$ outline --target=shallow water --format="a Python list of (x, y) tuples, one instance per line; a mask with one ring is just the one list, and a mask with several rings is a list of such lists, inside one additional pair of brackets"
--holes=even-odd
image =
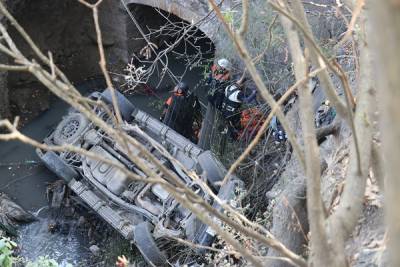
[(48, 229), (48, 225), (53, 221), (47, 213), (42, 212), (38, 217), (39, 220), (30, 224), (20, 227), (18, 244), (21, 248), (20, 256), (27, 259), (35, 259), (39, 256), (48, 256), (58, 262), (62, 267), (69, 263), (74, 265), (72, 266), (85, 265), (87, 259), (90, 259), (91, 255), (90, 251), (88, 249), (89, 245), (87, 240), (76, 227), (76, 221), (70, 220), (66, 218), (61, 218), (63, 222), (69, 224), (69, 227), (58, 233), (51, 233)]

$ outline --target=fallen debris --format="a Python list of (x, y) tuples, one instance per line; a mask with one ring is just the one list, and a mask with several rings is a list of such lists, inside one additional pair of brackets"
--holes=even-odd
[(64, 181), (62, 180), (58, 180), (47, 187), (46, 193), (49, 204), (51, 208), (60, 208), (64, 199), (64, 198), (66, 191), (66, 186)]
[(93, 245), (89, 247), (89, 249), (93, 255), (98, 256), (100, 255), (100, 249), (97, 245)]

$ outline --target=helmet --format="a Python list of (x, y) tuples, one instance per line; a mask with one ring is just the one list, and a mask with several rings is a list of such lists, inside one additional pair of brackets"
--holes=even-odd
[(176, 88), (181, 90), (183, 93), (187, 93), (189, 89), (188, 85), (184, 82), (179, 82), (176, 86)]
[(221, 59), (219, 59), (217, 63), (220, 67), (222, 67), (227, 70), (230, 71), (232, 67), (231, 63), (229, 62), (230, 61), (224, 58)]

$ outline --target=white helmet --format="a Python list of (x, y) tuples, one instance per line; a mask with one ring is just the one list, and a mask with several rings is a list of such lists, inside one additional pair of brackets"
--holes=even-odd
[(221, 59), (219, 59), (217, 63), (220, 67), (222, 67), (227, 70), (230, 71), (232, 67), (231, 63), (229, 62), (230, 61), (224, 58)]

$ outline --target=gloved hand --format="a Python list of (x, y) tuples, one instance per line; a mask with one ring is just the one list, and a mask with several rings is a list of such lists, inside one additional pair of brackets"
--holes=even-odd
[(251, 103), (256, 99), (257, 91), (257, 90), (253, 88), (251, 90), (251, 94), (247, 97), (245, 98), (243, 102), (249, 104), (247, 103)]
[(209, 73), (208, 78), (207, 76), (205, 83), (207, 84), (205, 85), (210, 85), (212, 80), (212, 75), (213, 74)]

